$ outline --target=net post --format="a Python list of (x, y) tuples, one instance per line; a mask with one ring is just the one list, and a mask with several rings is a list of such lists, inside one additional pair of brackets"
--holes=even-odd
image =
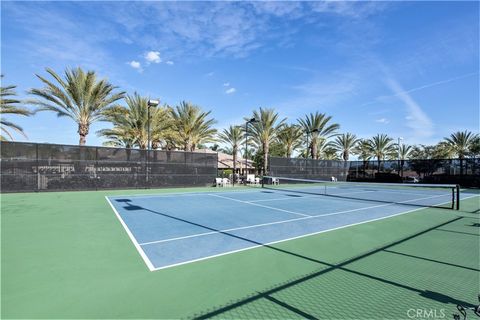
[(460, 185), (457, 184), (455, 190), (456, 188), (456, 210), (460, 210)]

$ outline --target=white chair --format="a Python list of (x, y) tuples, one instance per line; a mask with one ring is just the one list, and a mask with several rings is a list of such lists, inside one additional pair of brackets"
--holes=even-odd
[(251, 174), (247, 174), (247, 176), (246, 180), (247, 184), (255, 184), (255, 175)]
[(227, 178), (223, 178), (222, 181), (223, 187), (232, 186), (230, 180)]
[(218, 187), (223, 186), (223, 182), (222, 178), (215, 178), (215, 183), (217, 188)]
[(279, 185), (279, 178), (272, 178), (272, 185)]
[(254, 181), (254, 184), (257, 186), (261, 185), (260, 184), (260, 178), (256, 177)]

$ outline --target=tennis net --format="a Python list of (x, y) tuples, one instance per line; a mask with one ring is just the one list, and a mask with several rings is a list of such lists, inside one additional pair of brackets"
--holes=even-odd
[(300, 194), (317, 195), (355, 200), (397, 204), (421, 207), (433, 207), (453, 209), (459, 210), (460, 189), (458, 185), (435, 184), (412, 184), (390, 183), (348, 182), (342, 182), (304, 179), (264, 176), (262, 180), (262, 187), (266, 189), (275, 190), (282, 192), (292, 192)]

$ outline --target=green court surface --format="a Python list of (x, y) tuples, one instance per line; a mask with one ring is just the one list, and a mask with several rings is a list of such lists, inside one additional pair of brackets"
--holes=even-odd
[(375, 221), (157, 271), (149, 271), (104, 196), (180, 192), (209, 192), (212, 188), (194, 189), (100, 191), (82, 192), (1, 194), (1, 318), (87, 319), (110, 318), (129, 318), (133, 319), (213, 317), (224, 318), (250, 318), (406, 319), (420, 311), (451, 319), (458, 303), (467, 306), (477, 304), (480, 279), (480, 196), (462, 200), (460, 211), (429, 208)]

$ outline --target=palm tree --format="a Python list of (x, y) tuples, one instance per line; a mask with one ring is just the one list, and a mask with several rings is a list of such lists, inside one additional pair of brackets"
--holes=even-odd
[(335, 123), (329, 123), (332, 117), (327, 115), (323, 113), (316, 112), (315, 114), (311, 113), (308, 115), (306, 115), (304, 119), (298, 119), (298, 121), (303, 128), (305, 132), (311, 133), (311, 137), (308, 148), (311, 150), (311, 155), (313, 159), (318, 159), (317, 149), (321, 139), (325, 140), (335, 135), (335, 132), (340, 128), (339, 124)]
[(158, 149), (161, 145), (166, 143), (166, 139), (171, 135), (172, 127), (172, 120), (170, 112), (168, 106), (162, 107), (150, 107), (150, 122), (151, 148), (154, 150)]
[(242, 128), (238, 126), (231, 126), (227, 129), (224, 129), (218, 136), (220, 141), (228, 144), (231, 149), (233, 157), (233, 178), (235, 182), (236, 176), (236, 171), (237, 157), (238, 151), (244, 138), (244, 132)]
[(113, 92), (118, 88), (112, 85), (104, 79), (98, 80), (94, 71), (85, 72), (80, 68), (65, 70), (65, 80), (51, 69), (47, 67), (46, 71), (59, 84), (56, 84), (39, 75), (35, 75), (45, 84), (45, 87), (40, 89), (31, 89), (29, 93), (39, 98), (29, 102), (40, 107), (36, 111), (52, 111), (56, 113), (58, 117), (68, 116), (78, 124), (79, 144), (85, 145), (90, 126), (94, 122), (104, 120), (104, 111), (115, 102), (123, 98), (126, 92)]
[(395, 152), (395, 145), (392, 138), (388, 137), (388, 135), (384, 134), (378, 134), (369, 140), (371, 148), (373, 153), (377, 159), (377, 163), (378, 167), (377, 172), (380, 172), (380, 167), (381, 161), (385, 159), (385, 157)]
[(290, 158), (294, 150), (298, 148), (302, 145), (302, 141), (303, 131), (299, 125), (291, 124), (293, 125), (284, 125), (278, 133), (277, 137), (278, 141), (282, 146), (285, 153), (283, 154), (288, 158)]
[[(4, 87), (0, 87), (0, 116), (1, 114), (0, 123), (2, 132), (6, 134), (9, 138), (13, 140), (13, 136), (9, 130), (10, 129), (19, 133), (26, 137), (26, 136), (22, 128), (16, 124), (5, 119), (3, 115), (6, 114), (13, 114), (17, 115), (28, 116), (32, 114), (28, 109), (18, 106), (21, 101), (14, 98), (12, 98), (16, 96), (15, 88), (17, 86), (11, 85)], [(6, 136), (0, 135), (0, 140), (6, 140)], [(3, 74), (0, 77), (3, 78)]]
[[(323, 153), (322, 159), (325, 160), (340, 160), (340, 158), (337, 153), (337, 149), (335, 147), (331, 146), (324, 148)], [(347, 164), (345, 161), (345, 168)]]
[(147, 149), (148, 145), (148, 115), (150, 112), (150, 136), (152, 143), (152, 148), (157, 149), (169, 124), (168, 113), (165, 108), (155, 107), (151, 107), (149, 112), (148, 98), (142, 97), (135, 92), (133, 96), (127, 96), (125, 100), (127, 107), (116, 105), (106, 109), (104, 113), (105, 119), (113, 123), (114, 127), (111, 129), (103, 129), (98, 132), (99, 135), (110, 139), (107, 143), (111, 145), (130, 147), (137, 146), (141, 149)]
[(344, 161), (348, 161), (349, 159), (349, 155), (350, 153), (356, 145), (359, 140), (360, 139), (357, 139), (356, 135), (350, 133), (346, 133), (341, 135), (337, 136), (333, 143), (335, 149), (342, 154), (342, 157)]
[(263, 173), (266, 174), (268, 167), (268, 162), (269, 148), (271, 143), (275, 141), (278, 133), (282, 127), (286, 119), (279, 120), (279, 114), (272, 109), (265, 108), (267, 109), (259, 108), (261, 109), (253, 111), (253, 116), (257, 121), (252, 123), (251, 127), (251, 134), (253, 142), (256, 144), (257, 148), (262, 150), (263, 154)]
[(369, 140), (367, 139), (360, 139), (357, 143), (355, 147), (352, 151), (352, 152), (358, 156), (358, 158), (362, 160), (363, 164), (363, 172), (365, 177), (368, 161), (374, 156)]
[(480, 135), (477, 135), (475, 139), (474, 138), (471, 144), (470, 143), (469, 152), (470, 156), (471, 156), (474, 158), (479, 155), (480, 155)]
[(185, 151), (194, 151), (197, 145), (203, 143), (211, 142), (215, 141), (216, 129), (211, 127), (217, 122), (213, 119), (207, 119), (211, 112), (212, 111), (203, 112), (200, 107), (193, 105), (188, 102), (182, 102), (175, 108), (170, 108), (170, 112), (172, 119), (172, 128), (178, 135), (179, 143)]
[(445, 142), (449, 145), (453, 153), (459, 158), (460, 162), (460, 174), (463, 175), (463, 162), (464, 158), (468, 155), (470, 146), (474, 142), (477, 137), (477, 135), (471, 132), (467, 131), (459, 132), (452, 133), (449, 138), (444, 138)]
[(399, 160), (400, 164), (400, 176), (403, 177), (403, 169), (405, 162), (406, 159), (408, 159), (412, 150), (412, 145), (402, 144), (399, 147), (397, 144)]

